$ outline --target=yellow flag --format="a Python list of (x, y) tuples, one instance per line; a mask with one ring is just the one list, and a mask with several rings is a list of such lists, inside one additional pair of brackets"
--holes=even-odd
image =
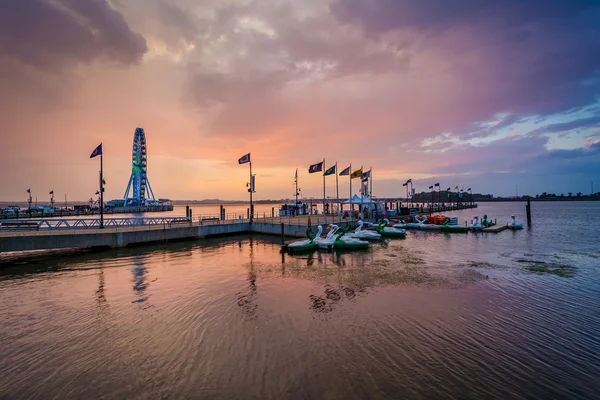
[(455, 189), (458, 189), (460, 187), (456, 186)]
[(351, 175), (351, 179), (358, 178), (360, 178), (362, 175), (362, 167), (361, 169), (354, 171)]

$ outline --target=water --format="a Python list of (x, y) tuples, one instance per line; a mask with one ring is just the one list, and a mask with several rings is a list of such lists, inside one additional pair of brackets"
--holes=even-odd
[[(51, 257), (0, 258), (0, 399), (127, 398), (286, 399), (443, 398), (470, 399), (499, 398), (598, 398), (600, 381), (600, 203), (533, 203), (533, 228), (492, 234), (451, 234), (411, 231), (405, 240), (389, 240), (363, 253), (315, 253), (303, 256), (281, 255), (275, 237), (240, 236), (91, 253), (53, 253)], [(524, 220), (524, 203), (483, 203), (479, 209), (453, 212), (461, 220), (485, 213), (491, 218)]]

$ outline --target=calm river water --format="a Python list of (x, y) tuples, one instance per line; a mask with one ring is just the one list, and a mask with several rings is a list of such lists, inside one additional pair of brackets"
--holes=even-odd
[[(0, 399), (118, 398), (123, 399), (402, 399), (512, 399), (592, 399), (600, 394), (600, 203), (563, 202), (559, 203), (533, 203), (533, 227), (516, 232), (507, 231), (497, 234), (444, 234), (432, 232), (408, 232), (406, 240), (389, 240), (364, 253), (317, 253), (301, 256), (280, 255), (277, 238), (248, 235), (90, 253), (53, 253), (26, 259), (0, 256)], [(479, 209), (456, 212), (461, 221), (478, 214), (505, 221), (513, 214), (524, 221), (524, 203), (483, 203)]]

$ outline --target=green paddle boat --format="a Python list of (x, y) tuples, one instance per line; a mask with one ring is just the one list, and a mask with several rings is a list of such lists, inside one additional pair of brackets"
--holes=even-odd
[(399, 229), (395, 227), (387, 227), (383, 225), (383, 223), (388, 224), (389, 220), (385, 219), (384, 221), (380, 220), (378, 221), (378, 225), (376, 229), (378, 233), (385, 237), (405, 237), (406, 233), (405, 229)]
[(314, 240), (314, 235), (311, 228), (308, 228), (306, 232), (308, 237), (308, 239), (296, 241), (289, 244), (288, 247), (288, 252), (291, 254), (306, 252), (314, 250), (316, 248), (316, 244)]

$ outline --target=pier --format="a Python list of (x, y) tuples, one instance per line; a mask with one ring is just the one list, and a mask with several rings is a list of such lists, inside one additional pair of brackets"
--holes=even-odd
[[(0, 252), (7, 252), (75, 248), (114, 248), (153, 243), (200, 239), (207, 237), (246, 233), (256, 233), (294, 238), (306, 237), (307, 227), (328, 223), (334, 223), (340, 225), (357, 221), (356, 219), (346, 218), (333, 214), (327, 215), (326, 222), (323, 214), (294, 216), (263, 216), (255, 215), (251, 224), (248, 218), (227, 219), (199, 217), (134, 218), (109, 218), (104, 220), (104, 228), (100, 228), (100, 223), (98, 218), (72, 219), (32, 219), (0, 221)], [(497, 226), (490, 228), (486, 228), (483, 232), (499, 232), (507, 228), (504, 226)], [(375, 221), (379, 216), (370, 220)], [(446, 211), (451, 209), (447, 206)]]

